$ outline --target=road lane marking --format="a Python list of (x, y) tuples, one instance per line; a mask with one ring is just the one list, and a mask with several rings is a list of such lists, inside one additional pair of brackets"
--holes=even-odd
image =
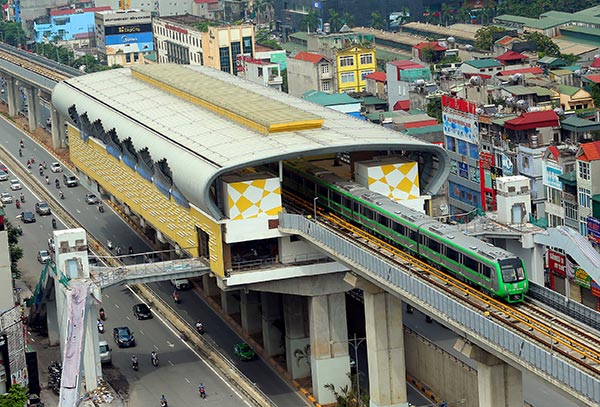
[(184, 378), (188, 384), (191, 384), (190, 380), (186, 377), (187, 378)]
[(128, 321), (132, 321), (131, 320), (129, 316), (126, 316), (126, 318)]
[(155, 345), (153, 345), (156, 350), (159, 350), (159, 348)]
[(168, 346), (172, 348), (176, 345), (173, 344), (169, 341), (167, 341)]
[[(157, 312), (155, 315), (171, 333), (178, 337), (183, 344), (200, 360), (212, 371), (214, 375), (218, 377), (221, 381), (223, 383), (248, 407), (253, 407), (253, 405), (249, 402), (242, 396), (238, 390), (231, 385), (227, 379), (210, 364), (187, 342), (180, 338), (178, 332), (160, 315)], [(131, 293), (143, 303), (143, 299), (129, 286), (127, 286)]]
[(140, 328), (139, 332), (143, 335), (144, 335), (144, 333)]
[(120, 308), (118, 304), (116, 303), (114, 304), (116, 308)]
[(174, 363), (172, 361), (168, 360), (169, 364), (172, 366), (174, 366)]

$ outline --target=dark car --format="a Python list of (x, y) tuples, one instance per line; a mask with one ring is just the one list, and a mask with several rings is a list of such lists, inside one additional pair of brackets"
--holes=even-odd
[(98, 198), (95, 194), (87, 193), (85, 196), (85, 200), (88, 205), (94, 205), (99, 203), (99, 199)]
[(50, 215), (51, 213), (51, 209), (47, 203), (45, 202), (39, 202), (35, 204), (35, 209), (36, 213), (42, 216), (45, 215)]
[(9, 171), (5, 164), (1, 163), (0, 164), (0, 170), (8, 174), (9, 172)]
[(131, 347), (135, 346), (135, 339), (132, 333), (128, 327), (118, 327), (113, 329), (113, 337), (116, 344), (120, 347)]
[(21, 212), (21, 221), (24, 223), (32, 223), (36, 222), (36, 220), (35, 216), (32, 212), (28, 211), (24, 211), (26, 212)]
[(139, 320), (145, 319), (149, 319), (153, 317), (152, 313), (150, 309), (146, 304), (142, 303), (133, 306), (133, 313), (135, 317)]
[(240, 360), (245, 361), (253, 360), (256, 356), (255, 352), (253, 351), (247, 343), (239, 343), (235, 345), (234, 346), (234, 352), (235, 354)]

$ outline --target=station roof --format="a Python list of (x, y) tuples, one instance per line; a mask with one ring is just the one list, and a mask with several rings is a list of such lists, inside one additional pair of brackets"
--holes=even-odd
[(154, 161), (166, 159), (173, 176), (173, 182), (191, 203), (217, 219), (222, 218), (222, 214), (210, 197), (210, 187), (219, 176), (236, 170), (282, 160), (329, 153), (399, 149), (437, 156), (440, 161), (439, 168), (424, 188), (424, 193), (435, 194), (443, 184), (449, 168), (447, 153), (440, 147), (400, 133), (358, 120), (344, 114), (208, 67), (167, 64), (153, 64), (105, 71), (69, 79), (56, 85), (52, 95), (52, 103), (65, 117), (69, 117), (69, 109), (74, 106), (80, 116), (86, 113), (91, 124), (99, 119), (106, 131), (114, 128), (120, 141), (128, 137), (137, 151), (147, 148)]

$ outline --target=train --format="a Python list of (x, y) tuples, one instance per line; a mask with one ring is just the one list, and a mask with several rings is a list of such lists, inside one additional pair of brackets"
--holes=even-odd
[(523, 301), (529, 287), (526, 269), (522, 259), (507, 251), (461, 231), (456, 224), (444, 223), (406, 206), (399, 202), (373, 191), (358, 183), (350, 181), (307, 161), (296, 160), (283, 162), (283, 172), (284, 188), (311, 202), (316, 198), (319, 206), (327, 209), (351, 223), (364, 229), (415, 257), (454, 275), (461, 280), (486, 292), (494, 297), (510, 303), (518, 303)]

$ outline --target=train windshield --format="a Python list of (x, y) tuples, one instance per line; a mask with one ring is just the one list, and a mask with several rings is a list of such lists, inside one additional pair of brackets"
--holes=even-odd
[(517, 259), (504, 260), (500, 261), (500, 266), (503, 282), (508, 283), (513, 283), (525, 280), (525, 272), (522, 263), (520, 259), (516, 258)]

